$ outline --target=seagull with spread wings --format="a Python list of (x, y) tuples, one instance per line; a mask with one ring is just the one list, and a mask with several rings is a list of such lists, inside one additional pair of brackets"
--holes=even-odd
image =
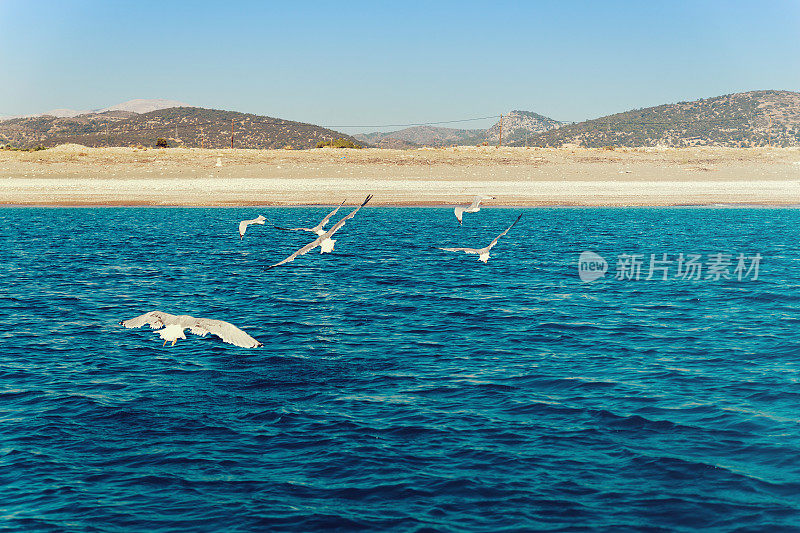
[(466, 207), (460, 206), (455, 206), (454, 211), (455, 215), (460, 225), (462, 224), (463, 213), (472, 213), (480, 211), (480, 204), (482, 200), (496, 199), (492, 196), (475, 196), (472, 204)]
[(254, 224), (264, 225), (266, 219), (263, 215), (259, 215), (256, 219), (244, 220), (239, 223), (239, 228), (240, 240), (242, 239), (249, 225)]
[(221, 338), (224, 342), (245, 348), (261, 347), (263, 344), (232, 324), (224, 321), (204, 318), (197, 318), (187, 315), (174, 315), (156, 310), (141, 315), (131, 319), (118, 322), (126, 328), (137, 328), (147, 324), (153, 329), (158, 330), (159, 335), (165, 342), (172, 341), (173, 347), (177, 340), (186, 338), (184, 330), (189, 329), (191, 333), (203, 337), (209, 333), (213, 334)]
[(346, 201), (346, 198), (342, 203), (321, 220), (317, 225), (312, 228), (300, 227), (294, 228), (290, 228), (273, 225), (276, 229), (287, 231), (305, 231), (314, 233), (319, 236), (325, 233), (326, 231), (324, 227), (328, 222), (332, 216), (336, 214), (341, 207)]
[(335, 233), (365, 205), (370, 201), (373, 195), (368, 195), (363, 203), (357, 207), (350, 213), (341, 219), (328, 230), (321, 234), (313, 241), (298, 250), (285, 259), (275, 264), (268, 266), (267, 269), (272, 268), (294, 261), (297, 257), (305, 254), (319, 246), (320, 248), (320, 253), (327, 253), (333, 251), (336, 240), (331, 238)]
[(468, 254), (475, 254), (479, 256), (478, 259), (485, 263), (488, 261), (491, 249), (496, 245), (499, 239), (508, 233), (511, 228), (519, 221), (522, 215), (520, 214), (514, 222), (504, 231), (496, 237), (494, 239), (488, 246), (479, 249), (463, 247), (447, 248), (437, 248), (441, 250), (455, 252), (464, 252)]

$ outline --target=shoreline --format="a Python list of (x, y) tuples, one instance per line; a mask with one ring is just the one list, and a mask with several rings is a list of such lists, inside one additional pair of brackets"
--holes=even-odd
[[(0, 203), (0, 209), (95, 209), (136, 208), (159, 209), (238, 209), (247, 207), (260, 208), (287, 208), (336, 207), (340, 204), (246, 204), (224, 205), (200, 205), (115, 203), (89, 204), (65, 203), (33, 204), (22, 204)], [(772, 209), (777, 210), (800, 209), (800, 204), (674, 204), (652, 205), (648, 204), (636, 205), (571, 205), (567, 204), (535, 205), (521, 204), (517, 205), (480, 203), (483, 209)], [(379, 207), (393, 209), (451, 209), (458, 204), (380, 204), (372, 205), (371, 201), (368, 207)], [(359, 204), (344, 204), (344, 207), (355, 207)]]
[(482, 204), (487, 207), (800, 207), (800, 148), (689, 148), (663, 149), (651, 148), (621, 149), (460, 147), (401, 151), (380, 149), (252, 150), (89, 148), (78, 145), (64, 145), (39, 152), (0, 151), (0, 206), (59, 207), (125, 206), (136, 207), (261, 207), (338, 205), (344, 197), (351, 206), (369, 192), (375, 196), (370, 206), (443, 207), (469, 203), (476, 194), (497, 197)]

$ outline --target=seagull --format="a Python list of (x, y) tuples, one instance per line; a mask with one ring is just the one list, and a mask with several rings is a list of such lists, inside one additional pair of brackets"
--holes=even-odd
[(463, 213), (471, 213), (480, 211), (479, 205), (483, 200), (496, 199), (492, 196), (475, 196), (472, 204), (467, 207), (457, 206), (454, 210), (455, 215), (458, 220), (460, 225), (462, 224), (462, 217)]
[(177, 340), (186, 338), (184, 330), (188, 328), (191, 333), (203, 337), (209, 333), (213, 334), (221, 338), (224, 342), (245, 348), (261, 347), (263, 344), (232, 324), (224, 321), (204, 318), (197, 318), (187, 315), (174, 315), (156, 310), (141, 315), (131, 319), (118, 322), (126, 328), (137, 328), (147, 324), (153, 329), (159, 330), (159, 335), (165, 342), (172, 341), (173, 347)]
[(242, 238), (246, 231), (247, 227), (251, 224), (255, 224), (264, 225), (266, 219), (263, 215), (259, 215), (256, 219), (244, 220), (239, 223), (239, 227), (240, 241)]
[(272, 226), (276, 228), (276, 229), (288, 231), (305, 231), (314, 233), (319, 236), (324, 234), (326, 231), (324, 227), (335, 213), (337, 213), (340, 208), (346, 201), (346, 198), (338, 207), (331, 212), (316, 225), (312, 228), (298, 227), (300, 228), (289, 228), (278, 226)]
[(441, 250), (455, 252), (464, 252), (468, 254), (475, 254), (479, 256), (479, 260), (485, 263), (488, 261), (490, 251), (497, 243), (500, 238), (507, 234), (510, 229), (519, 221), (522, 215), (520, 214), (514, 222), (504, 231), (496, 237), (494, 239), (488, 246), (480, 249), (462, 247), (452, 248), (437, 248)]
[(321, 248), (320, 253), (327, 253), (333, 251), (336, 240), (329, 238), (333, 235), (351, 218), (365, 205), (370, 201), (373, 195), (368, 195), (363, 203), (346, 216), (341, 219), (327, 231), (320, 235), (313, 241), (295, 252), (285, 259), (275, 264), (269, 266), (268, 269), (276, 267), (292, 261), (299, 256), (305, 254), (318, 246)]

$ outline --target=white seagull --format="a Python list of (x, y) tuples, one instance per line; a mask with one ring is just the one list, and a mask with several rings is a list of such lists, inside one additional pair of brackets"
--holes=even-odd
[(305, 231), (314, 233), (319, 236), (325, 233), (327, 231), (323, 229), (333, 215), (337, 213), (340, 208), (346, 201), (346, 198), (338, 207), (331, 212), (316, 225), (312, 228), (299, 227), (297, 228), (289, 228), (278, 226), (273, 225), (276, 229), (288, 231)]
[(329, 238), (333, 235), (351, 218), (365, 205), (370, 201), (373, 195), (368, 195), (363, 203), (346, 216), (341, 219), (327, 231), (320, 235), (313, 241), (295, 252), (285, 259), (275, 264), (268, 266), (267, 269), (276, 267), (292, 261), (299, 256), (305, 254), (318, 246), (321, 248), (320, 253), (332, 252), (336, 240)]
[(157, 329), (159, 335), (165, 342), (172, 341), (173, 347), (177, 340), (186, 338), (184, 330), (188, 328), (191, 333), (203, 337), (209, 333), (213, 334), (221, 338), (224, 342), (245, 348), (261, 347), (263, 344), (232, 324), (224, 321), (204, 318), (197, 318), (187, 315), (174, 315), (159, 311), (152, 311), (131, 319), (118, 322), (126, 328), (137, 328), (147, 324), (153, 329)]
[(482, 200), (496, 199), (492, 196), (475, 196), (472, 204), (466, 207), (460, 206), (455, 206), (454, 211), (455, 215), (459, 222), (459, 224), (463, 224), (462, 219), (463, 213), (471, 213), (480, 211), (480, 204)]
[(247, 228), (250, 224), (255, 224), (264, 225), (266, 219), (263, 215), (259, 215), (256, 219), (244, 220), (239, 223), (239, 227), (240, 241), (247, 230)]
[(479, 260), (485, 263), (488, 261), (491, 249), (495, 246), (500, 238), (507, 234), (510, 229), (518, 222), (522, 215), (520, 214), (514, 222), (504, 231), (496, 237), (494, 239), (489, 245), (483, 248), (479, 249), (463, 247), (449, 248), (437, 248), (441, 250), (455, 252), (464, 252), (468, 254), (475, 254), (479, 256)]

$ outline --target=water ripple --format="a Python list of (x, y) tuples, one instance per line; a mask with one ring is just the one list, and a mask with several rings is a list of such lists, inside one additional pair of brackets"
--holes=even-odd
[[(797, 531), (800, 520), (800, 468), (798, 324), (800, 297), (795, 255), (800, 233), (799, 211), (763, 209), (531, 209), (495, 249), (488, 264), (428, 247), (476, 244), (490, 239), (521, 210), (486, 209), (460, 227), (453, 224), (452, 210), (365, 208), (343, 229), (333, 255), (308, 254), (285, 267), (265, 272), (262, 267), (286, 256), (302, 238), (259, 227), (239, 241), (235, 222), (254, 216), (254, 209), (0, 209), (0, 306), (5, 323), (0, 338), (0, 521), (6, 529), (25, 531), (316, 531), (341, 530), (454, 531)], [(584, 249), (601, 253), (613, 264), (620, 253), (761, 253), (765, 260), (759, 281), (621, 281), (609, 276), (590, 285), (579, 281), (574, 262)], [(245, 350), (196, 336), (166, 348), (152, 330), (123, 330), (116, 322), (151, 309), (227, 319), (265, 343), (261, 350)], [(286, 222), (312, 223), (329, 211), (322, 208), (265, 209), (261, 213)]]

